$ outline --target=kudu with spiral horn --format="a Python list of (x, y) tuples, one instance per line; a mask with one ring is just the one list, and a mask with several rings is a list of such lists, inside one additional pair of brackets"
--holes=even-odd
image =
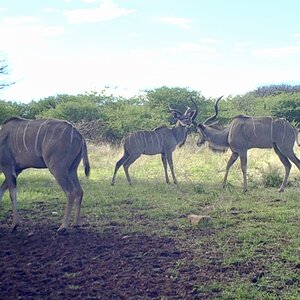
[(225, 188), (229, 171), (231, 167), (239, 157), (240, 158), (243, 177), (243, 191), (247, 192), (247, 151), (252, 148), (273, 148), (275, 152), (284, 166), (285, 170), (285, 175), (279, 190), (281, 193), (285, 189), (290, 171), (292, 162), (300, 169), (300, 161), (294, 153), (293, 148), (296, 140), (299, 147), (298, 135), (298, 131), (285, 119), (270, 116), (264, 117), (254, 117), (241, 115), (234, 118), (226, 128), (222, 127), (212, 122), (218, 117), (218, 103), (222, 96), (215, 103), (214, 107), (215, 111), (214, 115), (203, 122), (197, 125), (197, 129), (200, 135), (198, 146), (208, 142), (210, 148), (215, 151), (224, 151), (230, 148), (232, 152), (231, 156), (227, 164), (225, 176), (223, 182)]
[(169, 165), (174, 184), (176, 184), (177, 180), (175, 176), (173, 164), (172, 154), (176, 147), (177, 146), (181, 146), (185, 143), (188, 133), (187, 129), (192, 125), (197, 115), (198, 111), (197, 107), (194, 101), (191, 99), (196, 109), (187, 108), (184, 114), (180, 112), (180, 111), (169, 106), (169, 110), (176, 123), (174, 127), (170, 128), (164, 125), (152, 130), (143, 130), (130, 133), (124, 140), (124, 153), (121, 159), (116, 164), (111, 184), (114, 185), (117, 172), (122, 165), (124, 169), (128, 183), (132, 183), (128, 170), (131, 164), (135, 162), (142, 154), (149, 155), (161, 154), (162, 164), (163, 164), (166, 182), (168, 184), (170, 183), (167, 170), (167, 165)]

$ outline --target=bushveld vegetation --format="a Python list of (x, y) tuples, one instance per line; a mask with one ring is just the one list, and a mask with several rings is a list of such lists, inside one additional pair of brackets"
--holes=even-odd
[[(33, 101), (27, 104), (15, 102), (0, 101), (0, 125), (7, 118), (15, 115), (30, 119), (39, 118), (53, 118), (64, 119), (76, 124), (88, 140), (118, 143), (125, 135), (134, 130), (148, 130), (163, 124), (169, 124), (171, 119), (168, 109), (169, 104), (184, 111), (185, 105), (193, 106), (189, 97), (193, 97), (199, 108), (198, 121), (206, 119), (213, 111), (213, 101), (202, 96), (200, 92), (184, 88), (176, 88), (162, 87), (146, 91), (141, 95), (127, 99), (122, 97), (108, 94), (106, 90), (78, 95), (60, 95), (48, 97), (37, 101)], [(256, 116), (270, 115), (283, 117), (295, 125), (300, 125), (300, 86), (273, 85), (259, 88), (246, 94), (233, 97), (229, 96), (220, 102), (219, 106), (220, 110), (219, 119), (224, 124), (228, 123), (235, 115), (244, 114)]]

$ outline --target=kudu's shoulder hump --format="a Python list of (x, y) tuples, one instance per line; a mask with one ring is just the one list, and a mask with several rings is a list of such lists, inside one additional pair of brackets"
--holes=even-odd
[(233, 118), (234, 119), (248, 119), (253, 117), (251, 117), (246, 115), (240, 114), (242, 115), (238, 115)]
[(14, 116), (12, 117), (11, 117), (7, 119), (3, 122), (4, 125), (10, 122), (16, 122), (25, 121), (26, 119), (20, 117)]
[(161, 125), (153, 129), (153, 131), (159, 131), (159, 130), (168, 128), (168, 126), (164, 124), (165, 125)]

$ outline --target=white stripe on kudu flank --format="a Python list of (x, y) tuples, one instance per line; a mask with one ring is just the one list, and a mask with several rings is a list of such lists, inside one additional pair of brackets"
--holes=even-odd
[(271, 140), (273, 143), (273, 120), (274, 122), (273, 117), (269, 117), (271, 118), (270, 130), (271, 134)]
[(64, 133), (66, 130), (68, 126), (65, 126), (65, 127), (61, 133), (61, 139), (63, 139)]
[(137, 142), (137, 143), (141, 149), (144, 148), (144, 144), (141, 139), (142, 139), (142, 137), (139, 131), (135, 131), (134, 133), (134, 137)]
[(257, 137), (256, 130), (255, 122), (253, 116), (252, 118), (253, 130), (255, 137)]
[(38, 139), (41, 128), (48, 120), (49, 119), (45, 120), (44, 123), (43, 121), (39, 128), (37, 132), (35, 143), (35, 152), (38, 156), (38, 150), (37, 152), (38, 148), (37, 150)]
[(282, 119), (284, 125), (283, 132), (282, 141), (282, 145), (284, 143), (284, 139), (286, 134), (286, 123), (284, 119)]
[(14, 143), (16, 150), (16, 152), (21, 152), (21, 149), (20, 149), (18, 141), (19, 131), (21, 127), (22, 123), (20, 122), (15, 133), (14, 138)]
[(142, 131), (143, 138), (145, 143), (145, 148), (148, 149), (148, 144), (146, 136), (144, 131)]
[(26, 132), (28, 127), (32, 120), (28, 121), (24, 129), (23, 136), (23, 145), (26, 151), (28, 151), (28, 149), (26, 143), (25, 136), (26, 138)]
[(71, 130), (72, 128), (71, 133), (71, 137), (70, 144), (72, 144), (74, 135), (74, 128), (71, 124)]
[(160, 142), (159, 137), (156, 131), (153, 132), (155, 133), (158, 143), (159, 148), (161, 146)]
[(150, 132), (150, 137), (152, 145), (154, 146), (153, 134), (154, 133)]

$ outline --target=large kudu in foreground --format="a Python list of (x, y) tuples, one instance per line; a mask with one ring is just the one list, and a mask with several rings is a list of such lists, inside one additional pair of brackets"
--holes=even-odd
[(225, 129), (213, 122), (216, 118), (218, 114), (218, 102), (222, 97), (216, 101), (214, 106), (215, 110), (215, 114), (203, 122), (197, 125), (197, 129), (200, 134), (200, 138), (197, 144), (200, 146), (207, 141), (211, 149), (215, 151), (225, 151), (230, 147), (232, 154), (227, 164), (223, 185), (226, 185), (229, 170), (239, 156), (240, 157), (244, 186), (244, 192), (247, 192), (247, 150), (253, 148), (273, 148), (275, 152), (278, 156), (285, 168), (285, 175), (281, 186), (279, 190), (281, 193), (285, 189), (290, 171), (291, 167), (291, 161), (300, 169), (300, 161), (296, 156), (293, 150), (294, 145), (296, 140), (299, 147), (298, 132), (289, 122), (284, 119), (273, 117), (262, 117), (236, 116)]
[(147, 131), (138, 131), (130, 133), (124, 140), (124, 154), (120, 160), (116, 164), (116, 165), (111, 184), (114, 185), (117, 172), (122, 165), (124, 169), (128, 183), (132, 183), (128, 170), (131, 164), (141, 156), (142, 154), (149, 155), (161, 154), (161, 157), (164, 169), (165, 177), (167, 184), (170, 183), (167, 170), (167, 164), (169, 165), (174, 183), (175, 185), (177, 182), (174, 171), (172, 154), (177, 145), (181, 146), (185, 143), (187, 136), (187, 130), (192, 124), (197, 115), (197, 107), (194, 101), (192, 100), (195, 106), (195, 111), (188, 107), (184, 114), (183, 114), (178, 110), (168, 107), (171, 113), (173, 118), (176, 122), (175, 126), (173, 128), (169, 128), (166, 126), (161, 126), (153, 130)]
[(58, 230), (63, 232), (67, 227), (74, 200), (76, 204), (76, 211), (74, 225), (78, 227), (80, 220), (80, 213), (83, 191), (79, 182), (77, 174), (77, 168), (82, 158), (86, 176), (89, 176), (90, 168), (87, 153), (87, 149), (85, 141), (82, 136), (70, 123), (63, 121), (50, 119), (44, 120), (29, 120), (15, 117), (7, 120), (0, 131), (0, 171), (4, 173), (5, 179), (0, 188), (0, 200), (7, 188), (9, 191), (13, 209), (13, 216), (12, 231), (18, 226), (17, 197), (17, 177), (24, 169), (31, 168), (48, 168), (59, 184), (65, 193), (68, 199), (64, 216), (62, 223)]

